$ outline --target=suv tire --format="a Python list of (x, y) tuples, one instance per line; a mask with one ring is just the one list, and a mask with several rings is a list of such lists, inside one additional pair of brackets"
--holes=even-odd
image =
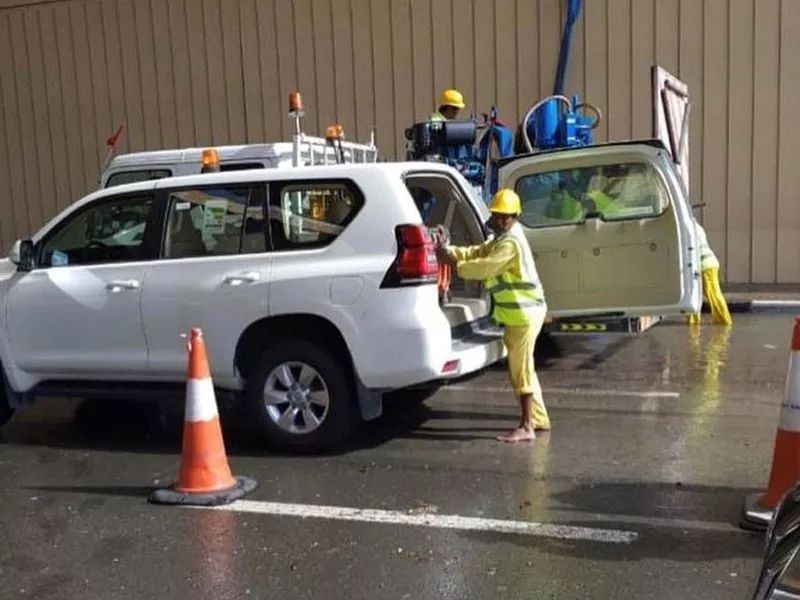
[(263, 352), (247, 381), (246, 398), (248, 406), (260, 425), (268, 443), (277, 448), (312, 452), (322, 450), (341, 442), (349, 436), (358, 422), (357, 410), (349, 368), (325, 349), (307, 341), (281, 341)]

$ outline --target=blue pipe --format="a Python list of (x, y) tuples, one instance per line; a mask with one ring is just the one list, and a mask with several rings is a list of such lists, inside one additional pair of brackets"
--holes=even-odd
[(568, 5), (567, 17), (561, 42), (556, 78), (554, 86), (553, 95), (563, 95), (564, 91), (564, 84), (571, 46), (572, 33), (574, 25), (578, 18), (582, 7), (583, 0), (569, 0)]

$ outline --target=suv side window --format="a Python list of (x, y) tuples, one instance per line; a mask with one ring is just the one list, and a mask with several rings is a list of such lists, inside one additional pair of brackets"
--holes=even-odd
[(151, 244), (147, 243), (150, 230), (153, 226), (151, 217), (154, 207), (154, 197), (150, 193), (99, 200), (69, 216), (51, 233), (45, 238), (38, 249), (38, 266), (43, 268), (67, 266), (139, 261), (153, 259), (155, 254)]
[(267, 243), (264, 210), (265, 189), (262, 183), (241, 185), (224, 185), (175, 190), (168, 190), (168, 211), (162, 257), (170, 259), (206, 256), (217, 256), (244, 253), (264, 253), (267, 249)]
[(313, 181), (293, 182), (276, 184), (277, 192), (271, 196), (269, 212), (273, 249), (279, 251), (318, 248), (326, 246), (335, 240), (352, 220), (363, 205), (363, 195), (351, 181), (331, 181)]

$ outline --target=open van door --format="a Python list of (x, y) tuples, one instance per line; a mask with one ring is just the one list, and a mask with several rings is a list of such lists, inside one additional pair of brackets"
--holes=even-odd
[(695, 225), (682, 183), (663, 144), (657, 140), (608, 144), (582, 148), (558, 150), (510, 158), (500, 163), (500, 186), (515, 189), (522, 201), (521, 223), (531, 246), (544, 289), (550, 314), (555, 318), (582, 316), (672, 316), (698, 311), (701, 303), (700, 263)]

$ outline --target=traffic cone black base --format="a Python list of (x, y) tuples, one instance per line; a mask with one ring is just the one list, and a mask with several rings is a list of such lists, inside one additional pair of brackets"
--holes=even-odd
[(236, 483), (234, 487), (224, 490), (202, 493), (190, 493), (177, 491), (173, 488), (166, 488), (153, 491), (147, 501), (156, 504), (204, 506), (215, 506), (229, 504), (251, 492), (256, 489), (257, 483), (254, 479), (242, 476), (235, 476)]
[(760, 532), (766, 531), (770, 524), (773, 516), (773, 510), (766, 508), (761, 505), (761, 500), (764, 493), (754, 493), (746, 496), (744, 500), (744, 508), (742, 517), (740, 521), (740, 527), (746, 530)]

